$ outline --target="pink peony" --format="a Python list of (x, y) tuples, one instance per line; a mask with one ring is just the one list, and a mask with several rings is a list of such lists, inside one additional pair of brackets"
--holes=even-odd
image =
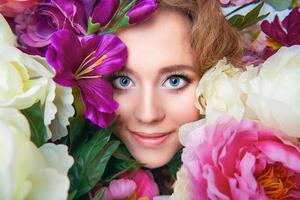
[(4, 15), (5, 16), (9, 17), (13, 17), (20, 13), (21, 13), (25, 10), (34, 6), (39, 2), (41, 2), (41, 0), (0, 0), (0, 13)]
[[(300, 199), (300, 148), (295, 144), (280, 137), (278, 133), (272, 130), (261, 128), (256, 122), (248, 120), (242, 120), (239, 122), (233, 118), (223, 117), (218, 119), (216, 124), (201, 126), (190, 133), (187, 138), (187, 142), (182, 155), (183, 164), (182, 169), (178, 172), (179, 177), (175, 185), (175, 199), (186, 200), (211, 199), (233, 200), (276, 199)], [(180, 185), (183, 185), (182, 181), (187, 187), (183, 195)]]

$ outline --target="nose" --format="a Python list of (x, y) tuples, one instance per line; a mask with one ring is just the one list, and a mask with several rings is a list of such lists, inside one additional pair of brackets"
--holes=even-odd
[(161, 121), (165, 118), (164, 106), (162, 105), (167, 102), (165, 102), (161, 101), (158, 94), (151, 88), (143, 88), (139, 96), (137, 97), (141, 100), (136, 104), (136, 108), (134, 111), (134, 115), (136, 119), (140, 122), (145, 123), (153, 123)]

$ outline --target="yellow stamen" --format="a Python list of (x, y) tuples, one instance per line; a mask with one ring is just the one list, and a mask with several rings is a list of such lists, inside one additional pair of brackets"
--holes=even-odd
[(266, 195), (272, 199), (277, 200), (283, 200), (289, 197), (289, 192), (292, 190), (297, 188), (296, 184), (291, 180), (291, 177), (293, 177), (293, 174), (289, 173), (288, 170), (281, 165), (276, 165), (278, 166), (273, 166), (269, 167), (267, 171), (260, 175), (257, 179), (257, 180), (263, 187)]
[[(96, 51), (92, 51), (83, 61), (79, 67), (76, 71), (75, 74), (76, 74), (80, 73), (78, 72), (81, 71), (83, 67), (95, 58), (95, 56), (91, 58), (90, 57), (95, 54)], [(90, 60), (87, 60), (88, 59)]]
[[(89, 73), (94, 70), (94, 68), (101, 64), (103, 60), (107, 58), (107, 55), (103, 55), (90, 66), (85, 69), (81, 71), (80, 70), (92, 60), (96, 57), (93, 57), (87, 61), (86, 62), (86, 58), (76, 72), (75, 74), (76, 80), (82, 79), (85, 78), (97, 78), (102, 77), (101, 75), (91, 76), (84, 76), (84, 75)], [(93, 52), (87, 57), (87, 58), (91, 56)]]
[(278, 50), (282, 45), (274, 40), (270, 38), (267, 38), (265, 42), (266, 46), (268, 46), (272, 48), (274, 50)]
[(76, 78), (76, 80), (84, 79), (88, 79), (101, 78), (104, 76), (100, 75), (96, 75), (94, 76), (81, 76)]

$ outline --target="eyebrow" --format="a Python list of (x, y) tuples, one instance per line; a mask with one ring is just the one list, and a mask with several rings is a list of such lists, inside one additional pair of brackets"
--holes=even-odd
[(195, 71), (194, 67), (188, 65), (184, 65), (178, 64), (180, 65), (172, 65), (164, 67), (158, 71), (160, 72), (158, 73), (163, 74), (168, 73), (174, 71), (188, 70), (189, 71), (195, 72)]
[[(187, 70), (190, 71), (195, 72), (195, 71), (194, 67), (187, 65), (179, 64), (174, 65), (166, 66), (159, 70), (159, 74), (163, 74), (175, 71)], [(122, 71), (129, 73), (133, 73), (133, 71), (129, 68), (124, 68)]]

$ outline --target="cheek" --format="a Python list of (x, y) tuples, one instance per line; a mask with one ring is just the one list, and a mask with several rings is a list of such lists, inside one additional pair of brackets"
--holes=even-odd
[(194, 105), (195, 99), (195, 88), (196, 87), (192, 86), (187, 88), (183, 91), (179, 91), (178, 93), (169, 94), (165, 94), (164, 97), (165, 101), (164, 102), (167, 114), (167, 115), (178, 127), (185, 123), (198, 120), (200, 116), (199, 111)]

